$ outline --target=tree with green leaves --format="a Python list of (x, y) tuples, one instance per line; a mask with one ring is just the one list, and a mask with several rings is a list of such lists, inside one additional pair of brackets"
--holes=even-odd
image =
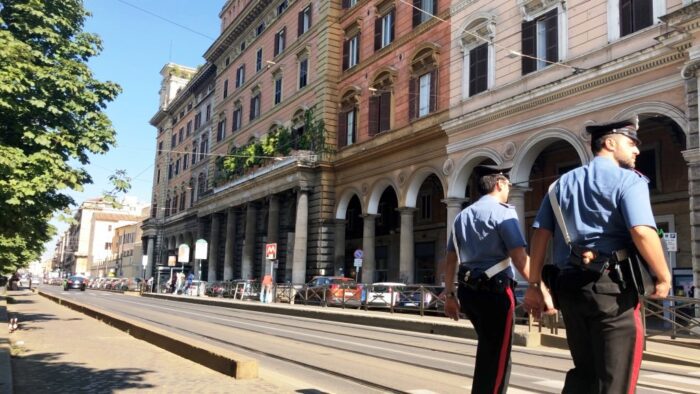
[(0, 0), (0, 270), (8, 271), (38, 259), (42, 253), (44, 243), (50, 239), (55, 231), (49, 222), (54, 212), (67, 209), (74, 201), (61, 191), (68, 189), (81, 190), (83, 185), (91, 182), (90, 176), (81, 166), (89, 163), (88, 155), (106, 153), (115, 142), (115, 132), (110, 121), (104, 112), (107, 103), (115, 99), (121, 88), (113, 82), (102, 82), (95, 79), (87, 63), (90, 58), (100, 53), (102, 46), (99, 37), (82, 31), (85, 20), (89, 15), (80, 0), (47, 1), (42, 0)]

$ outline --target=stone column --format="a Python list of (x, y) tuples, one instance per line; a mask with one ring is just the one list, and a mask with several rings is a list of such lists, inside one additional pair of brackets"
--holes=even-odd
[(452, 229), (455, 219), (462, 209), (462, 204), (466, 201), (468, 201), (468, 198), (449, 197), (441, 201), (447, 205), (446, 232), (447, 238), (448, 240), (451, 235)]
[(207, 281), (211, 283), (212, 282), (217, 280), (216, 273), (216, 267), (218, 263), (218, 249), (220, 233), (220, 215), (221, 214), (217, 213), (212, 214), (211, 227), (209, 247), (208, 256), (208, 277)]
[(242, 264), (242, 271), (241, 275), (243, 279), (249, 279), (252, 275), (252, 270), (254, 259), (254, 252), (255, 240), (256, 224), (257, 206), (253, 203), (248, 203), (246, 209), (245, 240), (244, 240)]
[[(205, 227), (205, 222), (204, 218), (198, 218), (197, 229), (197, 240), (202, 239), (204, 239)], [(195, 259), (195, 264), (194, 268), (197, 278), (197, 280), (201, 280), (202, 276), (201, 273), (201, 261), (197, 259)], [(209, 251), (206, 253), (209, 254)]]
[(363, 248), (364, 258), (362, 269), (362, 282), (370, 284), (374, 281), (375, 261), (375, 231), (376, 229), (375, 222), (378, 215), (374, 214), (363, 215)]
[(297, 195), (297, 205), (295, 230), (294, 248), (292, 270), (292, 279), (293, 283), (304, 283), (306, 280), (306, 266), (307, 252), (308, 230), (308, 190), (303, 188), (298, 190)]
[(400, 281), (409, 284), (414, 283), (415, 262), (414, 251), (414, 217), (416, 208), (403, 207), (397, 209), (400, 213), (401, 220), (400, 223), (400, 254), (399, 275)]
[[(278, 243), (279, 223), (279, 197), (276, 195), (270, 195), (268, 201), (269, 204), (268, 209), (267, 238), (267, 243)], [(271, 271), (271, 261), (266, 259), (265, 260), (265, 274), (270, 273)]]
[(144, 280), (148, 280), (148, 277), (152, 276), (154, 260), (154, 238), (149, 236), (147, 239), (147, 265), (145, 269), (146, 272)]
[(334, 275), (346, 276), (348, 274), (344, 271), (345, 255), (345, 232), (346, 220), (340, 219), (336, 219), (335, 224), (335, 232), (334, 255)]
[(524, 237), (527, 233), (525, 227), (525, 193), (530, 191), (532, 189), (519, 186), (512, 186), (509, 195), (509, 204), (514, 205), (516, 210), (521, 231)]
[(236, 214), (235, 209), (232, 207), (227, 209), (227, 218), (225, 248), (223, 279), (228, 280), (233, 279), (234, 258), (235, 248), (235, 232)]
[[(692, 256), (693, 283), (695, 287), (695, 298), (700, 300), (700, 149), (697, 148), (688, 150), (682, 152), (685, 159), (688, 164), (689, 185), (688, 186), (690, 210), (690, 219), (691, 241), (690, 245)], [(696, 310), (696, 316), (700, 317), (700, 306)]]

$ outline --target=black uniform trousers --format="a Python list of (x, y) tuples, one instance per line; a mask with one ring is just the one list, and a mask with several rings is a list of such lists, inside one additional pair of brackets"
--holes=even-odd
[(476, 361), (473, 377), (472, 392), (476, 394), (486, 393), (493, 394), (506, 392), (510, 374), (512, 338), (514, 323), (515, 298), (511, 287), (507, 286), (500, 292), (473, 289), (460, 284), (458, 292), (462, 312), (466, 314), (474, 327), (478, 337)]
[(566, 329), (567, 340), (575, 367), (567, 372), (563, 393), (609, 393), (613, 394), (634, 393), (641, 363), (643, 346), (643, 333), (637, 293), (631, 288), (623, 289), (606, 274), (601, 275), (591, 271), (565, 271), (559, 276), (556, 286), (559, 307), (562, 313)]

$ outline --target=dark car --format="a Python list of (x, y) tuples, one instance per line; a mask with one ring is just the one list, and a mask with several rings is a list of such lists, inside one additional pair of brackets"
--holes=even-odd
[(64, 290), (75, 289), (80, 289), (81, 291), (85, 291), (88, 282), (88, 278), (81, 276), (70, 276), (65, 282), (64, 286)]

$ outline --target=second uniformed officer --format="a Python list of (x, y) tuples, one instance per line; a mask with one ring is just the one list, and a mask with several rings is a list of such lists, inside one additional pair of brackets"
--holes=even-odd
[[(459, 213), (455, 219), (447, 245), (445, 314), (457, 321), (460, 308), (467, 315), (474, 327), (478, 337), (476, 363), (473, 376), (472, 393), (505, 393), (510, 373), (510, 359), (515, 303), (513, 291), (514, 283), (510, 259), (525, 279), (529, 277), (529, 260), (525, 249), (526, 243), (522, 234), (515, 209), (506, 203), (511, 185), (502, 168), (481, 166), (477, 173), (481, 173), (479, 188), (483, 196), (477, 201)], [(458, 295), (454, 291), (454, 277), (458, 261), (460, 263), (458, 277)]]
[[(643, 338), (637, 291), (620, 267), (628, 261), (624, 258), (636, 248), (658, 277), (653, 297), (667, 297), (670, 284), (670, 276), (658, 236), (649, 198), (648, 181), (633, 169), (638, 154), (637, 120), (633, 119), (600, 125), (589, 126), (585, 129), (591, 134), (591, 147), (595, 157), (589, 164), (564, 174), (553, 187), (552, 203), (546, 195), (533, 225), (535, 229), (531, 243), (531, 278), (538, 286), (549, 239), (554, 235), (554, 263), (561, 269), (553, 291), (563, 316), (574, 367), (567, 373), (563, 393), (634, 393), (641, 361)], [(526, 293), (524, 303), (536, 310), (542, 302), (540, 293), (531, 286)], [(555, 218), (560, 210), (561, 218)]]

